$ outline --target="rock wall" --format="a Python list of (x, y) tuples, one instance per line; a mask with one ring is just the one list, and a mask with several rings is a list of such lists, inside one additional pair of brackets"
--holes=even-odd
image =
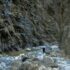
[[(67, 33), (69, 36), (69, 32), (66, 31), (70, 30), (69, 25), (70, 25), (69, 22), (70, 22), (69, 17), (70, 17), (69, 10), (70, 9), (69, 4), (70, 4), (69, 0), (0, 0), (0, 43), (1, 51), (4, 51), (5, 52), (10, 50), (11, 51), (15, 49), (16, 51), (27, 46), (27, 47), (30, 46), (37, 46), (42, 45), (46, 42), (54, 43), (52, 42), (59, 43), (61, 45), (65, 44), (66, 38), (67, 38), (66, 35)], [(70, 37), (67, 39), (69, 39)]]

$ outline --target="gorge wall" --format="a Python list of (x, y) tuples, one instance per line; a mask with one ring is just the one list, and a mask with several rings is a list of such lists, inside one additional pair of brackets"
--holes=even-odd
[(16, 51), (20, 49), (20, 48), (24, 48), (30, 46), (35, 46), (44, 45), (46, 42), (51, 43), (58, 43), (63, 49), (65, 48), (66, 50), (65, 51), (66, 53), (70, 53), (70, 51), (67, 51), (70, 49), (69, 45), (70, 41), (70, 9), (69, 11), (70, 7), (70, 1), (68, 0), (0, 0), (0, 47), (1, 51), (7, 52), (8, 51), (16, 50)]

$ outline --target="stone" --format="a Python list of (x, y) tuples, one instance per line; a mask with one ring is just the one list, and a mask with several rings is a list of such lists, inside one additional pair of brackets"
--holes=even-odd
[(53, 67), (54, 66), (55, 68), (55, 64), (57, 66), (54, 62), (53, 58), (49, 56), (48, 56), (44, 57), (44, 59), (42, 61), (43, 64), (47, 67)]
[(50, 67), (45, 67), (42, 63), (41, 65), (38, 61), (36, 62), (32, 62), (34, 61), (30, 62), (27, 61), (25, 62), (20, 66), (19, 70), (54, 70)]

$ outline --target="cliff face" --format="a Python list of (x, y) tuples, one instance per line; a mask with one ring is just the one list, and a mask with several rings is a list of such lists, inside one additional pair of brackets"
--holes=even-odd
[(70, 12), (69, 8), (70, 10), (69, 4), (70, 4), (69, 0), (0, 0), (0, 46), (2, 51), (10, 51), (8, 50), (12, 51), (13, 49), (18, 50), (20, 49), (18, 48), (23, 48), (27, 46), (35, 46), (42, 45), (46, 42), (56, 42), (60, 44), (61, 45), (62, 45), (66, 42), (68, 43), (70, 39), (69, 40), (70, 36), (66, 36), (69, 35), (69, 30), (70, 30), (69, 26), (70, 20), (69, 21), (70, 16), (68, 15), (70, 15), (69, 10)]

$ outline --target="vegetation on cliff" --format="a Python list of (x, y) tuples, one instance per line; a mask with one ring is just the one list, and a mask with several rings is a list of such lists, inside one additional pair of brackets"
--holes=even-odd
[(15, 49), (17, 51), (27, 46), (36, 46), (43, 45), (47, 42), (52, 43), (58, 43), (61, 48), (65, 50), (66, 54), (69, 54), (70, 52), (70, 51), (68, 51), (70, 48), (69, 43), (70, 45), (70, 18), (69, 20), (70, 16), (70, 1), (68, 0), (0, 0), (0, 47), (1, 51), (8, 52), (6, 51), (11, 51)]

